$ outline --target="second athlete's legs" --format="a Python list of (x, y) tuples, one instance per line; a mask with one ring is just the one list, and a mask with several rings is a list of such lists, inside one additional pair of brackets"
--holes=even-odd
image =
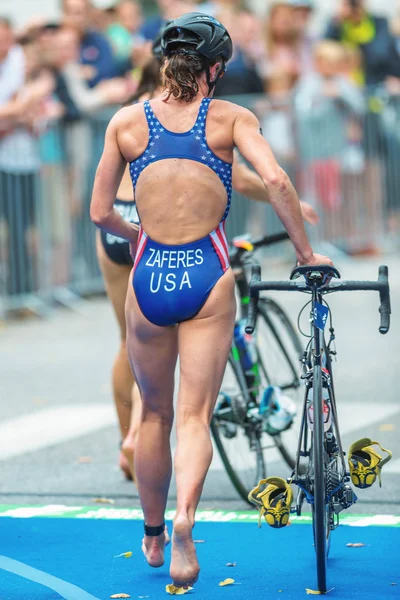
[(140, 396), (129, 364), (126, 341), (125, 303), (131, 269), (129, 266), (116, 264), (107, 255), (104, 249), (99, 234), (97, 240), (97, 254), (101, 270), (104, 278), (107, 294), (112, 304), (120, 331), (120, 346), (114, 361), (112, 372), (112, 380), (113, 394), (120, 428), (122, 444), (120, 455), (120, 467), (128, 478), (134, 477), (133, 465), (134, 447), (139, 426), (141, 405)]

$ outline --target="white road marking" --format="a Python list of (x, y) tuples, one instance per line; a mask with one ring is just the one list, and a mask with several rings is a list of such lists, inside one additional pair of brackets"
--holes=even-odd
[[(0, 460), (5, 460), (73, 440), (116, 424), (116, 416), (114, 406), (110, 403), (64, 405), (45, 409), (12, 419), (6, 420), (0, 423)], [(373, 425), (387, 419), (400, 411), (399, 404), (386, 404), (348, 403), (341, 406), (339, 401), (338, 409), (340, 429), (343, 436), (359, 430), (367, 437), (371, 435), (368, 428)], [(266, 456), (268, 464), (282, 461), (279, 452), (273, 448), (266, 451)], [(216, 448), (214, 448), (214, 457), (211, 467), (211, 471), (224, 471), (223, 465)], [(385, 472), (400, 473), (400, 459), (390, 462), (385, 468)], [(296, 447), (297, 427), (287, 433), (290, 446)], [(268, 445), (273, 441), (267, 436)]]
[(114, 406), (110, 403), (92, 404), (63, 405), (33, 412), (17, 418), (6, 420), (0, 423), (0, 460), (5, 460), (66, 442), (110, 426), (115, 425), (116, 417)]
[(4, 556), (0, 556), (0, 569), (7, 571), (34, 582), (42, 585), (56, 592), (65, 600), (101, 600), (86, 592), (82, 589), (72, 584), (45, 572), (34, 568), (26, 564)]
[[(354, 431), (363, 430), (362, 436), (370, 437), (369, 427), (394, 415), (400, 412), (400, 407), (398, 403), (355, 403), (340, 404), (340, 399), (337, 399), (337, 408), (340, 432), (342, 436), (350, 434)], [(381, 437), (384, 438), (384, 433)]]

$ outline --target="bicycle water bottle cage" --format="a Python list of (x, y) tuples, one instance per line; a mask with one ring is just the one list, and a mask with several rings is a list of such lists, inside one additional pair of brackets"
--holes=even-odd
[(319, 285), (325, 285), (332, 277), (337, 278), (342, 278), (339, 272), (336, 268), (329, 265), (319, 265), (313, 266), (304, 265), (298, 266), (292, 270), (290, 277), (291, 280), (299, 278), (302, 274), (304, 276), (307, 284), (308, 285), (312, 286), (314, 282), (318, 282)]

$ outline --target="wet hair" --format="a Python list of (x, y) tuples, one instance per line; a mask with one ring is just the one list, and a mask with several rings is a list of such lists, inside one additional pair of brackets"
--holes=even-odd
[(191, 49), (190, 46), (181, 44), (175, 49), (169, 52), (161, 70), (161, 82), (166, 91), (175, 98), (190, 102), (195, 98), (199, 90), (199, 86), (198, 79), (205, 73), (207, 73), (210, 66), (220, 61), (223, 66), (223, 58), (218, 58), (210, 61)]
[(128, 101), (125, 105), (129, 105), (139, 100), (143, 95), (148, 94), (151, 99), (154, 95), (156, 89), (160, 86), (161, 82), (160, 70), (162, 63), (162, 58), (153, 56), (143, 67), (140, 81), (137, 89), (133, 96)]

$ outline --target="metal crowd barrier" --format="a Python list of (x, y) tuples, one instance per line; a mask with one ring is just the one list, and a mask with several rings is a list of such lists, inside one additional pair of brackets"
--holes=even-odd
[[(0, 317), (26, 308), (43, 315), (59, 303), (70, 305), (77, 299), (102, 292), (104, 288), (96, 257), (95, 244), (95, 228), (88, 216), (93, 179), (103, 147), (105, 129), (116, 109), (110, 108), (95, 114), (88, 119), (71, 123), (56, 123), (37, 136), (24, 132), (6, 141), (0, 137)], [(393, 239), (397, 240), (400, 203), (400, 170), (397, 165), (400, 154), (400, 97), (391, 97), (381, 90), (372, 90), (365, 97), (365, 109), (359, 114), (348, 114), (343, 122), (336, 106), (321, 119), (315, 110), (297, 104), (294, 98), (288, 98), (278, 103), (272, 103), (263, 96), (237, 96), (229, 98), (253, 110), (260, 119), (264, 133), (281, 165), (285, 168), (303, 199), (311, 203), (321, 217), (320, 225), (307, 229), (317, 250), (326, 244), (349, 254), (382, 250), (393, 232)], [(231, 213), (227, 225), (228, 236), (232, 237), (248, 230), (255, 234), (278, 232), (283, 227), (270, 206), (248, 200), (234, 192)], [(287, 259), (290, 248), (268, 249), (268, 256)]]

